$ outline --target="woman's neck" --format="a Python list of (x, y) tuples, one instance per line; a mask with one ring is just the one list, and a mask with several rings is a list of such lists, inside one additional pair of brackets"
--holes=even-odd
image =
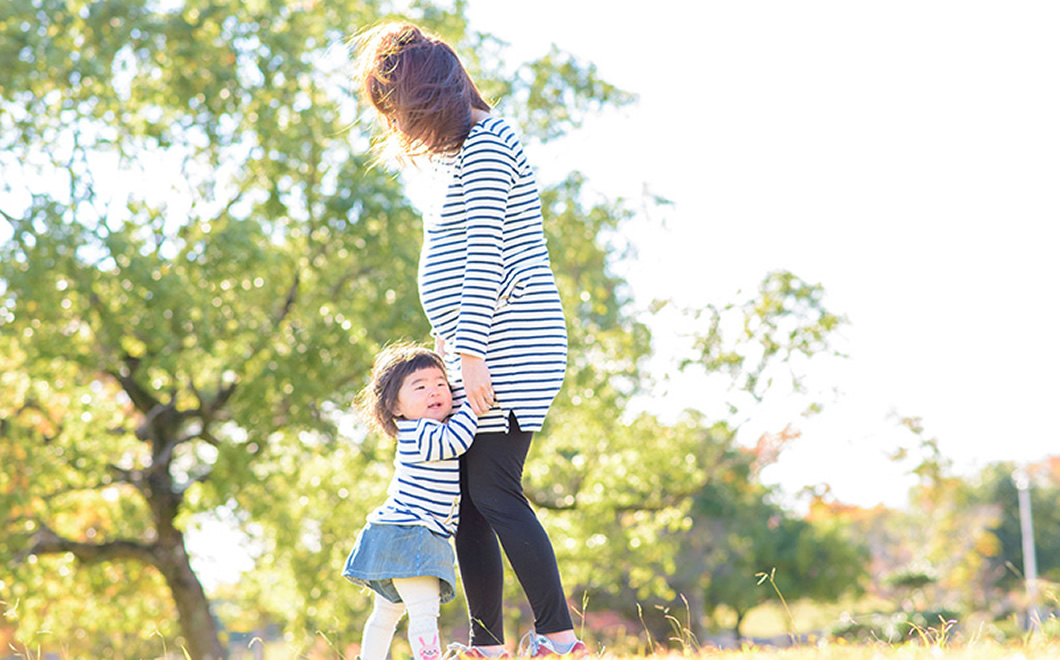
[(477, 123), (490, 116), (488, 112), (477, 108), (472, 108), (471, 113), (471, 120), (473, 125)]

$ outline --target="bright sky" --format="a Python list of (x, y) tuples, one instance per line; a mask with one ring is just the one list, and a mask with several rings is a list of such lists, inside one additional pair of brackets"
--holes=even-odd
[[(1060, 409), (1060, 314), (1056, 289), (1060, 212), (1060, 5), (1050, 2), (900, 1), (721, 2), (597, 0), (537, 0), (531, 12), (507, 2), (469, 0), (472, 27), (509, 41), (511, 58), (529, 59), (545, 53), (551, 43), (597, 65), (603, 79), (640, 95), (639, 105), (594, 121), (573, 138), (535, 160), (546, 182), (577, 167), (605, 194), (637, 199), (645, 185), (676, 204), (650, 224), (642, 219), (627, 228), (641, 255), (628, 275), (642, 304), (655, 297), (674, 297), (688, 306), (728, 302), (740, 288), (749, 292), (769, 270), (786, 269), (825, 288), (827, 306), (851, 320), (841, 339), (850, 359), (825, 375), (842, 395), (817, 418), (800, 425), (803, 435), (764, 476), (792, 492), (807, 484), (828, 482), (839, 500), (864, 505), (903, 505), (910, 480), (884, 453), (911, 439), (887, 415), (922, 416), (927, 432), (965, 473), (992, 460), (1032, 461), (1060, 451), (1060, 433), (1053, 414)], [(672, 386), (659, 400), (677, 408), (696, 394)], [(662, 349), (674, 343), (663, 327), (655, 330)]]

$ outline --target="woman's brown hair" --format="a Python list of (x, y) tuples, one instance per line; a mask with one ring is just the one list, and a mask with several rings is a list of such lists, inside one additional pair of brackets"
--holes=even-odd
[(358, 36), (357, 81), (360, 92), (382, 116), (384, 133), (380, 145), (384, 154), (405, 158), (426, 155), (452, 156), (459, 151), (472, 126), (471, 108), (488, 112), (491, 108), (484, 100), (452, 48), (440, 38), (410, 23), (384, 23)]
[(396, 437), (398, 433), (394, 414), (399, 392), (407, 376), (422, 369), (431, 368), (439, 368), (445, 375), (446, 369), (443, 360), (436, 352), (410, 342), (399, 342), (386, 346), (375, 358), (370, 382), (361, 391), (358, 398), (359, 408), (365, 422), (374, 429), (391, 437)]

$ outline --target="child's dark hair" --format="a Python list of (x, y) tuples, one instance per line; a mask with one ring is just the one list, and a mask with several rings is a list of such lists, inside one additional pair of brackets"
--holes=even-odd
[(396, 342), (385, 347), (375, 358), (370, 381), (361, 391), (358, 398), (359, 407), (364, 420), (374, 429), (391, 437), (396, 437), (398, 433), (394, 411), (400, 390), (407, 376), (422, 369), (434, 367), (440, 369), (444, 375), (446, 370), (443, 360), (436, 352), (410, 342)]
[(471, 108), (488, 112), (490, 108), (465, 70), (454, 50), (442, 39), (410, 23), (392, 22), (374, 27), (358, 37), (357, 69), (356, 80), (361, 96), (371, 103), (384, 119), (383, 153), (400, 159), (423, 155), (451, 156), (458, 152), (472, 127)]

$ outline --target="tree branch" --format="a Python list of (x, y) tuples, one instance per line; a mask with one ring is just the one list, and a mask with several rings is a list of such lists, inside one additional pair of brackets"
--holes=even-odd
[(194, 437), (202, 440), (214, 447), (219, 448), (221, 443), (207, 428), (203, 428), (203, 430)]
[(177, 446), (192, 439), (193, 436), (185, 436), (172, 439), (153, 455), (151, 467), (146, 471), (150, 474), (157, 473), (163, 471), (168, 472), (170, 463), (174, 452)]
[(296, 270), (294, 277), (283, 305), (278, 312), (273, 321), (274, 327), (280, 325), (287, 316), (292, 308), (297, 298), (297, 295), (301, 280), (301, 273)]
[(83, 563), (92, 564), (110, 561), (131, 559), (150, 564), (155, 562), (154, 546), (144, 544), (128, 540), (118, 540), (97, 544), (73, 541), (62, 537), (46, 526), (42, 525), (40, 530), (35, 534), (32, 545), (26, 550), (19, 554), (18, 560), (30, 555), (41, 555), (70, 553)]
[(137, 469), (133, 470), (129, 470), (113, 465), (108, 465), (107, 468), (117, 475), (115, 481), (118, 483), (124, 483), (129, 484), (141, 490), (144, 483), (144, 474), (143, 470)]
[[(135, 375), (140, 363), (140, 359), (126, 354), (122, 359), (125, 368), (109, 374), (115, 378), (129, 396), (134, 405), (141, 413), (148, 415), (154, 410), (161, 405), (158, 399), (136, 382)], [(97, 295), (92, 293), (94, 299)]]
[(226, 372), (222, 371), (218, 378), (216, 394), (211, 401), (197, 392), (195, 393), (199, 402), (199, 413), (202, 420), (204, 432), (208, 433), (209, 424), (217, 418), (219, 413), (229, 401), (237, 388), (238, 383), (238, 379), (234, 379), (226, 385), (224, 381)]
[[(250, 348), (243, 354), (242, 359), (244, 363), (249, 361), (267, 346), (272, 334), (276, 332), (282, 322), (286, 319), (296, 302), (301, 281), (301, 274), (297, 269), (282, 306), (274, 314), (272, 321), (273, 328), (272, 333), (262, 335), (257, 345)], [(217, 397), (210, 411), (215, 411), (230, 399), (239, 381), (235, 380), (224, 387), (219, 389)]]
[(199, 403), (200, 410), (205, 408), (204, 398), (202, 394), (196, 385), (193, 378), (189, 376), (187, 380), (189, 388)]
[(181, 497), (183, 497), (187, 491), (196, 483), (204, 483), (209, 480), (212, 473), (212, 468), (206, 472), (196, 477), (189, 480), (176, 489), (176, 494)]

